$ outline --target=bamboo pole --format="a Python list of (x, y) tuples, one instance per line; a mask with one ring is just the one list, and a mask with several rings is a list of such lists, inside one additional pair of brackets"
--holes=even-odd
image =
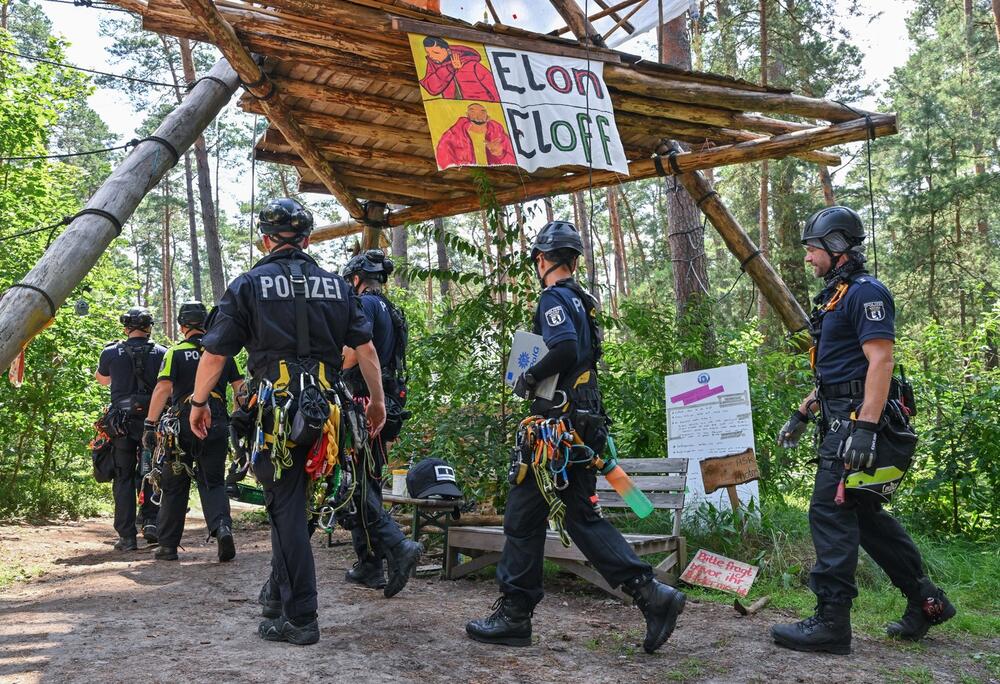
[(328, 190), (345, 208), (353, 218), (362, 218), (365, 211), (337, 177), (333, 168), (317, 149), (299, 125), (291, 116), (280, 96), (275, 93), (276, 87), (262, 71), (251, 55), (241, 43), (233, 28), (221, 15), (211, 0), (182, 0), (183, 4), (212, 37), (214, 43), (233, 66), (244, 84), (257, 84), (253, 87), (246, 86), (258, 99), (264, 113), (274, 126), (280, 129), (289, 143), (310, 167)]
[[(116, 236), (116, 230), (109, 220), (99, 215), (85, 214), (74, 220), (54, 242), (21, 282), (38, 288), (47, 293), (57, 308), (94, 265)], [(122, 222), (127, 221), (143, 198), (174, 164), (174, 159), (161, 143), (149, 140), (136, 147), (87, 203), (87, 208), (106, 211)], [(238, 84), (237, 74), (225, 60), (219, 60), (208, 75), (217, 80), (201, 80), (188, 94), (180, 105), (165, 118), (154, 134), (170, 143), (180, 154), (184, 153), (230, 99)], [(0, 367), (8, 366), (24, 345), (43, 328), (52, 315), (42, 293), (18, 287), (0, 298)]]
[[(791, 154), (864, 139), (868, 137), (868, 124), (863, 118), (853, 121), (700, 151), (694, 151), (678, 154), (675, 159), (681, 173), (733, 164), (782, 158)], [(535, 200), (554, 194), (565, 194), (590, 187), (601, 187), (614, 183), (646, 179), (660, 175), (652, 158), (632, 162), (629, 166), (629, 176), (625, 177), (614, 172), (604, 171), (547, 179), (496, 193), (496, 200), (501, 204)], [(480, 209), (479, 195), (469, 195), (433, 203), (417, 205), (390, 215), (389, 222), (392, 226), (432, 219), (438, 216), (451, 216)], [(896, 116), (891, 114), (876, 114), (871, 117), (875, 138), (896, 133)], [(674, 174), (666, 160), (662, 160), (663, 171), (668, 175)]]
[[(787, 329), (794, 333), (808, 327), (808, 317), (784, 282), (733, 216), (706, 179), (703, 174), (694, 171), (677, 175), (677, 179), (700, 205), (703, 212), (723, 239), (731, 253), (738, 259), (748, 275), (752, 278), (772, 308), (778, 313)], [(677, 151), (681, 148), (675, 141), (670, 146)]]

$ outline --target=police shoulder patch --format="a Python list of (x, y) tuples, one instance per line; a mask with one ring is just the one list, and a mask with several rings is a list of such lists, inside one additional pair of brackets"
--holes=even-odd
[(879, 321), (884, 320), (886, 314), (885, 309), (884, 302), (880, 300), (879, 301), (865, 302), (864, 304), (865, 318), (871, 321)]
[(545, 318), (548, 325), (554, 327), (560, 325), (566, 321), (566, 315), (564, 309), (560, 304), (545, 311)]

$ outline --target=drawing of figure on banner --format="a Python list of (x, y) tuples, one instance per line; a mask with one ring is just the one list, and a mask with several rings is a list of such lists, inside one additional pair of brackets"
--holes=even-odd
[(485, 64), (484, 57), (480, 51), (472, 47), (459, 44), (453, 45), (440, 37), (428, 36), (423, 39), (426, 62), (425, 76), (419, 82), (428, 93), (452, 100), (478, 100), (490, 102), (499, 102), (499, 97), (493, 75)]
[(484, 104), (472, 103), (467, 108), (465, 115), (459, 117), (451, 127), (444, 131), (437, 144), (436, 155), (438, 167), (443, 169), (453, 166), (478, 166), (517, 165), (510, 138), (502, 121), (492, 120)]

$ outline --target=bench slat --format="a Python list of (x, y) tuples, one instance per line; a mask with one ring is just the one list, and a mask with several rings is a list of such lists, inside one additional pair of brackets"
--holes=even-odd
[[(450, 527), (448, 545), (454, 549), (471, 549), (485, 551), (502, 551), (505, 539), (502, 527)], [(672, 551), (677, 547), (678, 538), (668, 535), (655, 535), (623, 534), (624, 538), (635, 550), (643, 555), (651, 553)], [(563, 546), (556, 532), (549, 530), (546, 536), (544, 555), (548, 557), (582, 561), (587, 560), (582, 552), (574, 545), (568, 548)]]
[[(684, 492), (646, 492), (647, 497), (656, 509), (682, 509), (684, 504)], [(599, 494), (599, 502), (603, 507), (612, 508), (627, 508), (628, 506), (617, 492), (613, 491), (601, 491)]]
[[(630, 478), (638, 489), (644, 492), (684, 492), (686, 485), (686, 477), (681, 475), (673, 476), (643, 476), (634, 476)], [(596, 489), (600, 492), (614, 490), (605, 477), (598, 475)]]
[(688, 459), (680, 458), (623, 458), (618, 461), (622, 468), (630, 475), (635, 473), (658, 474), (686, 474), (688, 469)]

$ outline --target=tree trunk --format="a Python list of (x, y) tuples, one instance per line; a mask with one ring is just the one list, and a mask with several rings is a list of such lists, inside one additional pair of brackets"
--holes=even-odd
[(173, 293), (171, 273), (172, 266), (170, 233), (171, 229), (171, 194), (169, 176), (163, 181), (163, 219), (161, 239), (161, 290), (164, 333), (173, 340)]
[(1000, 0), (992, 0), (991, 7), (992, 5), (992, 11), (994, 22), (995, 33), (998, 45), (998, 50), (1000, 50)]
[(522, 254), (526, 254), (528, 249), (524, 223), (525, 225), (525, 219), (523, 211), (523, 205), (519, 203), (514, 206), (515, 216), (517, 225), (520, 248)]
[[(764, 159), (760, 167), (759, 209), (759, 245), (762, 255), (770, 260), (769, 199), (769, 161)], [(766, 87), (768, 83), (768, 29), (767, 25), (768, 13), (768, 7), (767, 0), (759, 0), (760, 81), (762, 86)], [(758, 300), (758, 317), (762, 325), (766, 317), (768, 309), (767, 300), (761, 296)]]
[[(674, 192), (678, 181), (671, 179), (663, 179), (667, 186), (667, 209), (668, 243), (673, 269), (676, 306), (679, 318), (683, 318), (691, 306), (709, 294), (706, 256), (704, 250), (704, 229), (700, 220), (700, 213), (693, 198), (685, 191)], [(687, 15), (683, 14), (662, 26), (663, 42), (661, 60), (664, 64), (683, 69), (691, 69), (691, 54), (687, 28)], [(701, 346), (706, 353), (711, 349), (711, 328), (706, 324)], [(701, 365), (694, 358), (684, 358), (682, 362), (682, 370), (687, 371), (696, 370)]]
[(826, 206), (834, 206), (836, 202), (834, 190), (828, 167), (824, 165), (818, 165), (818, 174)]
[[(402, 262), (406, 262), (408, 253), (408, 226), (404, 225), (392, 228), (391, 251), (393, 257), (397, 262), (397, 267)], [(398, 269), (395, 273), (395, 282), (397, 286), (405, 290), (409, 290), (409, 282), (403, 269)]]
[(733, 18), (730, 6), (731, 0), (716, 0), (716, 12), (720, 28), (720, 38), (724, 69), (725, 74), (732, 77), (737, 75), (738, 66), (733, 27)]
[[(214, 301), (218, 303), (226, 289), (226, 282), (223, 265), (221, 241), (218, 228), (217, 209), (213, 201), (211, 173), (206, 142), (203, 135), (198, 135), (194, 144), (194, 148), (197, 171), (198, 188), (207, 256)], [(194, 65), (192, 51), (189, 41), (185, 38), (179, 38), (179, 42), (185, 78), (189, 83), (193, 83), (197, 76)]]
[(614, 249), (615, 284), (619, 300), (627, 294), (628, 287), (625, 242), (623, 236), (617, 199), (619, 191), (611, 185), (608, 189), (607, 196), (610, 228)]
[(10, 4), (11, 0), (2, 0), (0, 3), (0, 28), (7, 30), (8, 25), (8, 20), (10, 12)]
[(546, 197), (543, 201), (546, 217), (546, 221), (549, 222), (553, 221), (554, 212), (553, 205), (551, 198)]
[[(437, 268), (443, 272), (449, 270), (449, 262), (445, 237), (443, 219), (438, 218), (434, 220), (434, 228), (437, 256)], [(447, 298), (449, 292), (450, 280), (444, 277), (439, 279), (440, 287), (440, 292), (443, 298)]]
[(190, 151), (184, 154), (185, 172), (185, 187), (187, 195), (187, 202), (190, 250), (190, 262), (192, 277), (192, 292), (195, 300), (202, 300), (200, 256), (200, 248), (198, 239), (193, 192), (193, 174)]
[(574, 208), (576, 216), (576, 225), (581, 236), (584, 249), (584, 261), (586, 269), (587, 280), (586, 289), (597, 298), (596, 265), (589, 215), (583, 191), (578, 191), (573, 193)]

